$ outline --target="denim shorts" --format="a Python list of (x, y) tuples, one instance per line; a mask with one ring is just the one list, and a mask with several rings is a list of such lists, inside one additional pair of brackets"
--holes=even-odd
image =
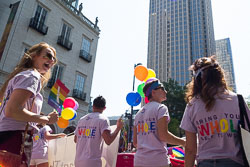
[(231, 159), (227, 158), (229, 159), (219, 159), (207, 160), (203, 160), (198, 163), (197, 167), (244, 167), (244, 166), (236, 162)]

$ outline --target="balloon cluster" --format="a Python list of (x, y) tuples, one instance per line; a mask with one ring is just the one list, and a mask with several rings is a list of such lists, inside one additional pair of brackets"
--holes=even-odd
[(58, 122), (57, 120), (57, 125), (61, 128), (65, 128), (69, 125), (69, 121), (74, 120), (76, 118), (77, 114), (76, 110), (78, 109), (79, 105), (77, 101), (73, 98), (71, 97), (69, 97), (65, 99), (63, 103), (63, 107)]
[(141, 98), (145, 98), (145, 103), (147, 103), (149, 102), (147, 98), (144, 94), (143, 91), (144, 86), (149, 82), (156, 80), (157, 80), (155, 71), (151, 69), (149, 69), (142, 65), (138, 65), (134, 70), (134, 74), (136, 78), (142, 82), (137, 88), (137, 92), (131, 92), (127, 94), (126, 99), (127, 103), (132, 106), (136, 106), (140, 104), (141, 100)]

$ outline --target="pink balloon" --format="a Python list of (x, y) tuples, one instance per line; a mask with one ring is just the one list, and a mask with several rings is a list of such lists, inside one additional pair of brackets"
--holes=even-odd
[(63, 107), (66, 108), (74, 108), (76, 104), (76, 103), (75, 99), (71, 97), (67, 97), (64, 101), (63, 103)]
[(146, 104), (149, 103), (148, 97), (145, 96), (145, 100), (144, 98)]

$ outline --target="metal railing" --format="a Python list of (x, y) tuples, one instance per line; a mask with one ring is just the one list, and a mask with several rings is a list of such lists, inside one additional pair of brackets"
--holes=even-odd
[(62, 36), (58, 36), (57, 44), (58, 44), (69, 50), (73, 49), (72, 48), (73, 43), (71, 42), (67, 39), (65, 39), (65, 37), (61, 35)]
[(98, 32), (100, 31), (98, 26), (93, 23), (86, 17), (80, 12), (79, 11), (78, 9), (73, 6), (66, 0), (56, 0), (59, 2), (69, 9), (70, 10), (75, 14), (77, 15), (86, 23), (92, 28)]
[(80, 54), (79, 57), (87, 61), (87, 62), (91, 62), (92, 60), (92, 55), (87, 52), (84, 50), (80, 50)]
[(72, 97), (74, 97), (84, 101), (86, 100), (86, 93), (84, 93), (84, 92), (77, 89), (73, 89)]

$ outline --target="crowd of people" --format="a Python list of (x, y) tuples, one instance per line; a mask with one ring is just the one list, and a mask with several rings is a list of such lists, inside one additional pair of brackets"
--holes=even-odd
[[(196, 60), (190, 68), (193, 74), (191, 82), (187, 86), (186, 98), (187, 104), (180, 126), (185, 132), (186, 139), (179, 138), (168, 131), (168, 125), (171, 120), (167, 106), (161, 103), (166, 100), (167, 91), (159, 80), (154, 80), (146, 84), (143, 91), (149, 102), (142, 107), (135, 116), (133, 131), (133, 144), (136, 148), (136, 152), (134, 158), (134, 167), (166, 167), (171, 166), (166, 147), (167, 144), (180, 145), (185, 148), (185, 167), (193, 167), (197, 161), (197, 167), (243, 167), (242, 149), (240, 147), (240, 139), (237, 128), (239, 120), (239, 111), (237, 94), (229, 90), (225, 78), (223, 70), (214, 57), (204, 57)], [(57, 61), (55, 49), (46, 43), (42, 42), (31, 47), (24, 55), (14, 70), (9, 76), (0, 89), (0, 100), (1, 104), (0, 113), (0, 150), (4, 150), (16, 154), (21, 154), (24, 165), (34, 167), (43, 167), (48, 166), (48, 140), (67, 136), (63, 133), (57, 134), (51, 134), (51, 128), (46, 124), (54, 124), (59, 118), (58, 114), (55, 110), (47, 115), (41, 114), (43, 99), (41, 92), (50, 77), (50, 70)], [(82, 117), (79, 121), (75, 131), (74, 139), (76, 146), (75, 167), (101, 167), (102, 163), (101, 159), (102, 147), (104, 141), (108, 146), (114, 141), (120, 131), (123, 127), (123, 123), (122, 119), (118, 119), (115, 131), (111, 132), (108, 118), (102, 113), (106, 108), (106, 101), (104, 97), (98, 95), (93, 102), (93, 112)], [(250, 117), (250, 111), (245, 103), (249, 119)]]

